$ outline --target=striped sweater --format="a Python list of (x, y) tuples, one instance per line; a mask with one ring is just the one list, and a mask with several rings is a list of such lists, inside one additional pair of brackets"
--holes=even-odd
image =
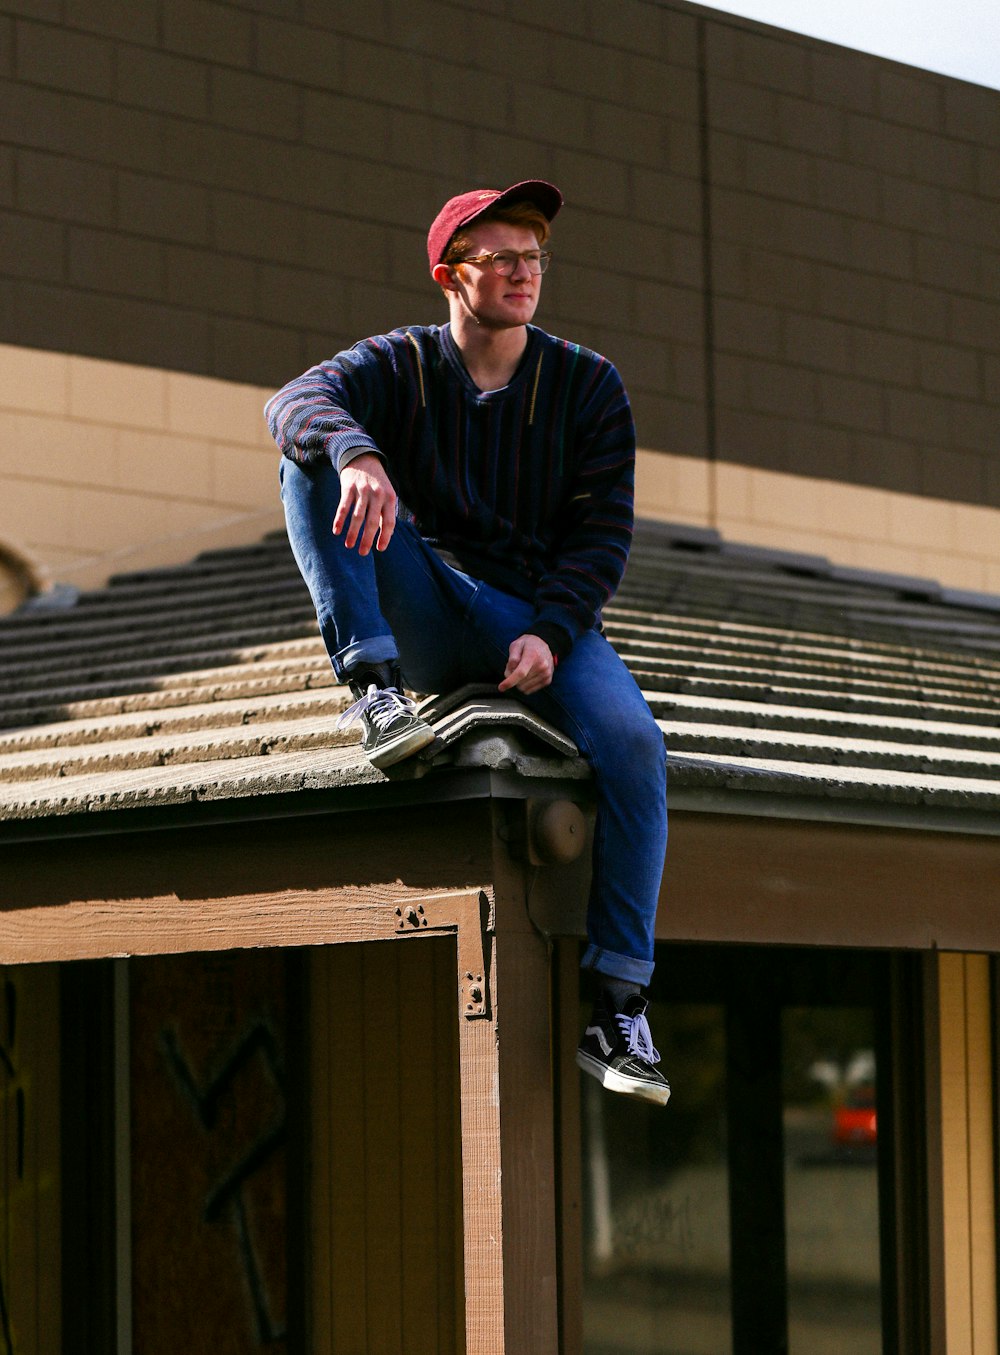
[(268, 402), (265, 415), (281, 453), (305, 464), (327, 456), (339, 470), (364, 451), (381, 455), (401, 501), (426, 539), (455, 558), (467, 573), (533, 602), (537, 613), (531, 631), (539, 635), (563, 658), (576, 639), (599, 621), (600, 610), (615, 591), (625, 566), (632, 533), (635, 432), (627, 396), (617, 370), (605, 358), (529, 325), (526, 353), (508, 386), (483, 393), (470, 379), (448, 326), (410, 327), (367, 339), (289, 383)]

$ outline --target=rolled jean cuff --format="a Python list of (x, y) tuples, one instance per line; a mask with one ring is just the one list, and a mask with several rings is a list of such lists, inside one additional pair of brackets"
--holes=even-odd
[(350, 669), (386, 662), (394, 662), (398, 660), (398, 649), (394, 637), (390, 634), (353, 642), (338, 652), (331, 660), (339, 681), (346, 682)]
[(593, 971), (618, 980), (637, 983), (641, 986), (647, 986), (653, 973), (654, 962), (640, 960), (603, 949), (590, 944), (586, 949), (581, 961), (581, 969)]

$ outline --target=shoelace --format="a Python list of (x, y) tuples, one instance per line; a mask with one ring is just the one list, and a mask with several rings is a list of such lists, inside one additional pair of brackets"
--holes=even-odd
[(636, 1055), (647, 1063), (654, 1064), (660, 1062), (660, 1055), (653, 1045), (651, 1033), (645, 1014), (639, 1013), (631, 1017), (624, 1013), (618, 1012), (614, 1017), (627, 1041), (629, 1053)]
[(413, 714), (415, 709), (414, 701), (394, 687), (378, 688), (375, 684), (371, 684), (364, 695), (344, 711), (338, 719), (336, 728), (341, 729), (365, 714), (379, 730), (384, 730), (392, 720), (400, 714)]

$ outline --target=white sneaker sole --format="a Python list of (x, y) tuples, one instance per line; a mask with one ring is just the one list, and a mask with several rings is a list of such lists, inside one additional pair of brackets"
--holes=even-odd
[(383, 746), (368, 756), (370, 761), (379, 770), (395, 764), (415, 754), (434, 741), (436, 736), (432, 728), (426, 724), (421, 727), (415, 728), (391, 743)]
[(608, 1090), (642, 1099), (658, 1105), (665, 1105), (669, 1099), (671, 1092), (667, 1084), (652, 1084), (628, 1078), (610, 1068), (602, 1062), (577, 1049), (576, 1054), (576, 1062), (581, 1069), (597, 1079)]

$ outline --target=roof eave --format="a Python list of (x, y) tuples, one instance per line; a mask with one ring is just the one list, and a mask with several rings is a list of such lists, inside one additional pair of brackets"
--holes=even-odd
[(200, 799), (195, 796), (185, 800), (111, 809), (97, 809), (0, 820), (0, 845), (136, 833), (185, 830), (314, 816), (327, 816), (368, 811), (385, 812), (412, 807), (478, 799), (587, 798), (590, 794), (590, 780), (540, 763), (543, 774), (532, 776), (502, 768), (466, 767), (436, 771), (432, 776), (381, 781), (344, 787), (327, 787), (227, 798)]
[(671, 759), (668, 798), (670, 810), (900, 829), (917, 831), (1000, 836), (1000, 796), (927, 792), (921, 795), (910, 788), (883, 787), (877, 793), (857, 794), (864, 786), (830, 783), (818, 786), (811, 778), (763, 776), (747, 768), (718, 765), (709, 770), (697, 763), (686, 767), (681, 760)]

